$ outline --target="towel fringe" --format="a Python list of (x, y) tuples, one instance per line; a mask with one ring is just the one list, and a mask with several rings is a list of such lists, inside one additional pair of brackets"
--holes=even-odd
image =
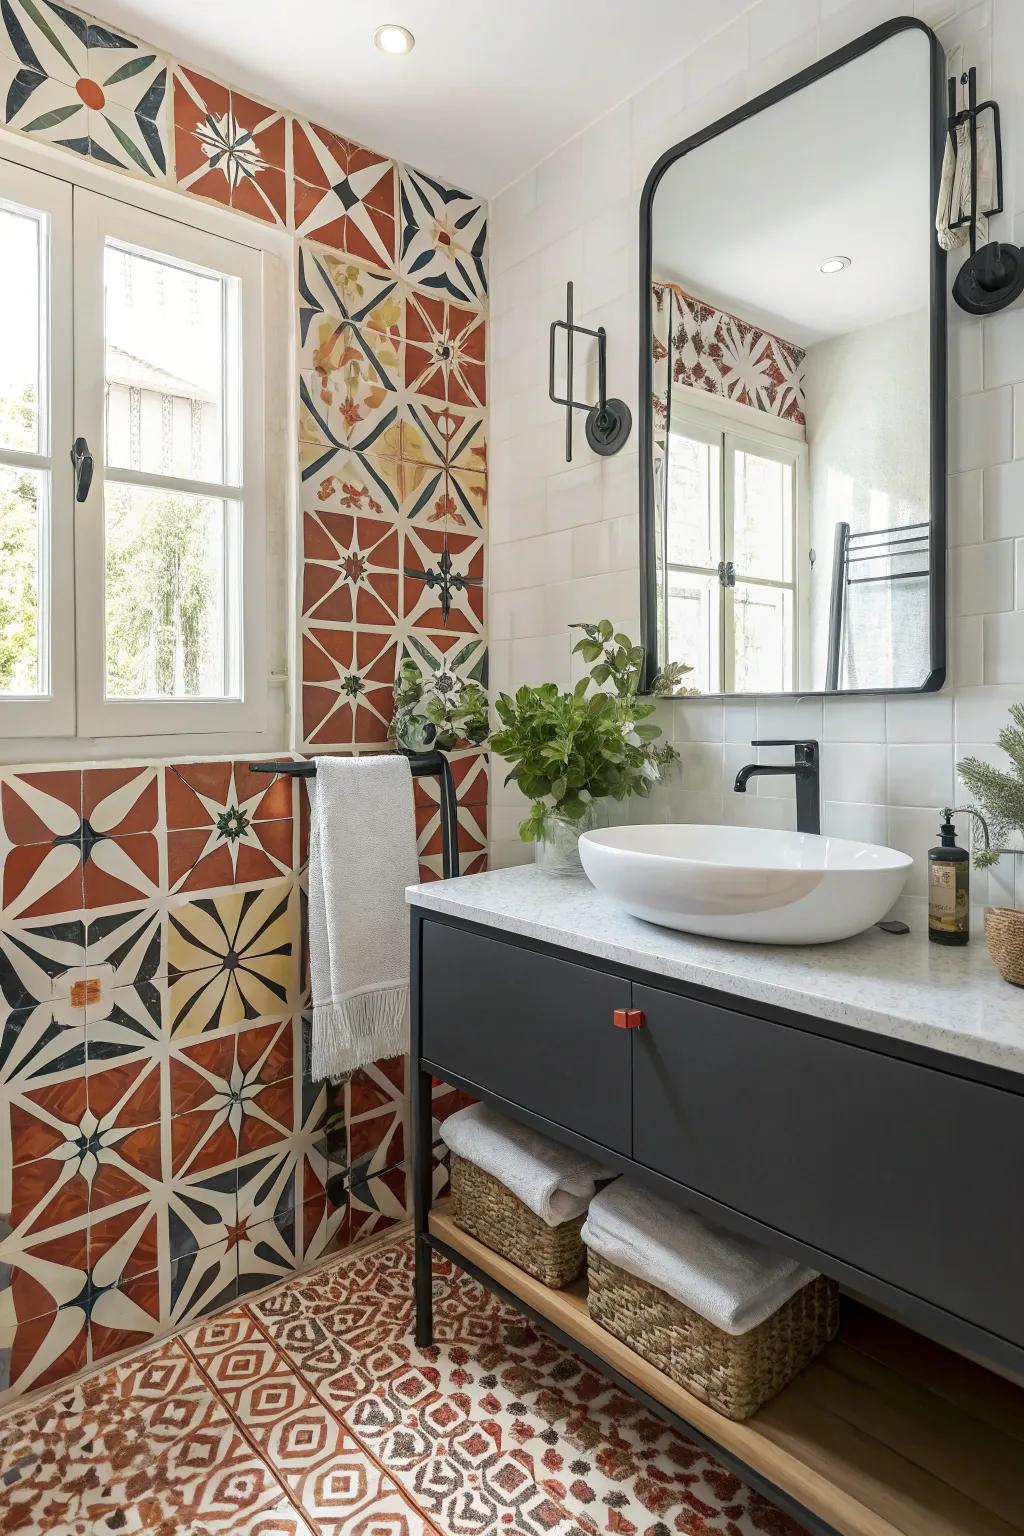
[(404, 982), (388, 988), (363, 992), (339, 1001), (314, 1005), (313, 1010), (310, 1071), (313, 1079), (337, 1078), (365, 1064), (398, 1056), (408, 1052), (409, 984)]

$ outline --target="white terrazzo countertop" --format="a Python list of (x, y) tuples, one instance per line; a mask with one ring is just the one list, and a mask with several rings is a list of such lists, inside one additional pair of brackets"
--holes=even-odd
[(803, 947), (754, 945), (696, 937), (650, 924), (628, 915), (592, 887), (585, 876), (553, 877), (524, 866), (409, 887), (406, 897), (410, 904), (653, 973), (947, 1052), (966, 1059), (1024, 1074), (1024, 991), (1004, 982), (988, 956), (980, 913), (972, 925), (972, 942), (962, 949), (928, 943), (925, 909), (916, 905), (900, 912), (913, 931), (896, 937), (875, 929), (843, 942)]

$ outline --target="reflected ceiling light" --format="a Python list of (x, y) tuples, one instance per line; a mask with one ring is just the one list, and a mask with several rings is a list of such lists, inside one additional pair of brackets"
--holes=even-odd
[(851, 265), (851, 259), (846, 256), (838, 255), (829, 258), (822, 262), (818, 270), (823, 274), (831, 275), (842, 271)]
[(415, 45), (415, 38), (409, 30), (396, 24), (385, 24), (376, 29), (373, 39), (376, 48), (383, 53), (391, 55), (400, 55), (410, 53)]

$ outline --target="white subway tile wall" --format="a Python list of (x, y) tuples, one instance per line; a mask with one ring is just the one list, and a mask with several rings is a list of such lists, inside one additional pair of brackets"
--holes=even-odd
[[(564, 414), (547, 400), (547, 326), (563, 312), (565, 281), (574, 280), (577, 319), (608, 330), (609, 389), (637, 407), (638, 196), (656, 156), (680, 139), (885, 19), (912, 11), (979, 69), (979, 92), (993, 92), (1002, 107), (1006, 214), (993, 223), (993, 236), (1024, 241), (1024, 3), (1019, 0), (761, 0), (497, 197), (492, 219), (491, 532), (493, 687), (497, 691), (548, 678), (564, 683), (581, 673), (569, 656), (566, 623), (605, 616), (635, 633), (639, 627), (637, 433), (617, 457), (602, 461), (588, 451), (578, 419), (573, 465), (564, 463)], [(637, 820), (720, 821), (756, 826), (794, 826), (793, 790), (788, 781), (757, 780), (740, 796), (731, 787), (755, 737), (814, 735), (822, 742), (823, 824), (828, 833), (888, 842), (916, 858), (913, 889), (924, 891), (923, 855), (936, 840), (937, 809), (959, 791), (954, 763), (969, 752), (999, 762), (996, 740), (1009, 704), (1024, 698), (1024, 306), (983, 321), (967, 318), (950, 303), (950, 543), (949, 685), (938, 697), (881, 699), (683, 701), (659, 706), (659, 719), (683, 755), (682, 775), (624, 813)], [(497, 764), (492, 779), (492, 861), (498, 867), (531, 856), (516, 836), (523, 804)], [(991, 875), (973, 877), (978, 900), (1024, 901), (1024, 860), (1008, 855)], [(577, 390), (595, 395), (594, 356), (578, 354)]]

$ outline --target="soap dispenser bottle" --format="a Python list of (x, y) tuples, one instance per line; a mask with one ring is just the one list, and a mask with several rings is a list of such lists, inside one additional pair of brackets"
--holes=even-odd
[(947, 808), (942, 811), (943, 822), (939, 830), (940, 844), (928, 851), (928, 931), (930, 942), (947, 945), (967, 945), (970, 935), (970, 853), (957, 845), (952, 809)]

